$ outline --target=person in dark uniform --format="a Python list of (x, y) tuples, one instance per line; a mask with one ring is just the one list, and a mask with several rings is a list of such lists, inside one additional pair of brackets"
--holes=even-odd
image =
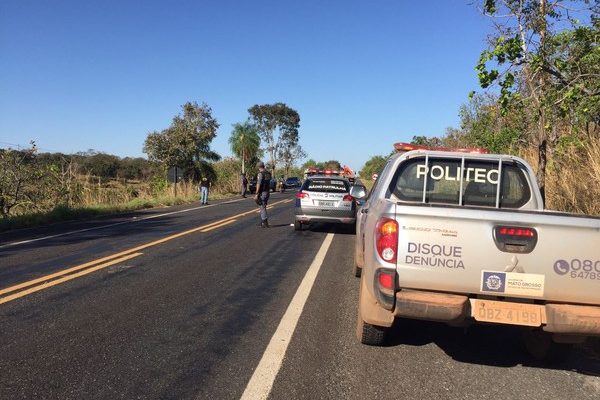
[(243, 198), (246, 198), (246, 194), (247, 190), (248, 180), (244, 171), (241, 175), (241, 194)]
[(260, 210), (261, 223), (261, 227), (265, 228), (269, 228), (267, 212), (267, 205), (269, 198), (270, 193), (270, 189), (271, 173), (265, 169), (264, 162), (260, 161), (257, 163), (257, 167), (259, 170), (257, 177), (256, 192), (256, 203), (259, 204)]

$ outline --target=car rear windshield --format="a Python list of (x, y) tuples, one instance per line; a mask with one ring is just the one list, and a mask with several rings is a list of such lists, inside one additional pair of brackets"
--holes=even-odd
[[(426, 157), (420, 157), (403, 162), (396, 172), (390, 186), (390, 190), (400, 201), (452, 204), (458, 205), (462, 199), (462, 205), (471, 206), (496, 207), (499, 172), (501, 168), (499, 208), (519, 208), (526, 204), (531, 198), (531, 194), (523, 166), (513, 160), (503, 160), (500, 167), (499, 160), (484, 160), (464, 159), (464, 169), (461, 158), (428, 158), (426, 166)], [(425, 197), (423, 194), (425, 188)]]
[(347, 181), (339, 179), (325, 178), (316, 178), (314, 179), (310, 179), (306, 181), (301, 190), (316, 192), (341, 193), (345, 193), (349, 192), (349, 185)]

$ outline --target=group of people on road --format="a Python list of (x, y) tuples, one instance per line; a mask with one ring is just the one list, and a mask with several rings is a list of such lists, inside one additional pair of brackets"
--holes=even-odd
[[(256, 165), (259, 170), (257, 176), (255, 203), (259, 206), (261, 222), (260, 226), (264, 228), (269, 228), (267, 209), (267, 205), (270, 195), (270, 182), (272, 178), (271, 174), (265, 167), (264, 162), (260, 161)], [(202, 205), (208, 204), (208, 195), (211, 184), (210, 180), (206, 177), (202, 177), (199, 184), (198, 189), (200, 193), (200, 200)], [(242, 173), (241, 178), (241, 196), (246, 199), (247, 196), (248, 180), (245, 173)]]

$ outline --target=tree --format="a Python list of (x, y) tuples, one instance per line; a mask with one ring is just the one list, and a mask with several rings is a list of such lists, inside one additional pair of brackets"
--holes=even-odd
[(284, 177), (288, 178), (291, 167), (295, 164), (296, 160), (297, 161), (305, 158), (307, 155), (299, 144), (294, 145), (292, 146), (284, 144), (279, 150), (278, 158), (282, 161), (284, 168)]
[(328, 170), (338, 170), (338, 171), (342, 169), (341, 163), (337, 160), (330, 160), (322, 163), (322, 168)]
[(269, 155), (273, 174), (274, 176), (278, 160), (277, 158), (280, 148), (285, 147), (294, 147), (298, 142), (299, 136), (298, 131), (300, 120), (298, 112), (283, 103), (274, 103), (276, 104), (255, 105), (249, 108), (248, 111), (257, 128), (260, 135), (266, 145), (266, 150)]
[(37, 150), (34, 142), (31, 142), (31, 148), (23, 151), (10, 149), (0, 149), (0, 179), (0, 213), (3, 218), (7, 218), (12, 208), (20, 205), (28, 201), (27, 190), (29, 185), (36, 181), (39, 177), (33, 165)]
[(85, 157), (81, 166), (91, 175), (106, 178), (112, 178), (116, 177), (120, 161), (119, 157), (104, 153), (99, 152)]
[(187, 102), (182, 107), (183, 113), (174, 117), (170, 127), (160, 132), (155, 131), (148, 134), (144, 146), (144, 151), (151, 161), (158, 161), (166, 167), (177, 166), (185, 170), (187, 176), (196, 179), (202, 174), (214, 177), (214, 171), (209, 161), (216, 161), (220, 159), (219, 155), (210, 149), (210, 144), (215, 137), (219, 126), (217, 121), (212, 115), (212, 109), (206, 104), (199, 105), (195, 102)]
[(241, 172), (245, 174), (245, 164), (256, 157), (259, 152), (260, 146), (260, 139), (256, 127), (247, 121), (243, 123), (237, 123), (233, 125), (233, 130), (229, 139), (229, 143), (231, 147), (232, 152), (241, 159)]
[(313, 167), (319, 169), (323, 169), (323, 164), (314, 160), (315, 159), (309, 159), (303, 163), (301, 167), (303, 170)]
[(387, 161), (387, 158), (382, 156), (373, 156), (367, 161), (360, 172), (360, 176), (365, 178), (370, 179), (373, 174), (380, 174), (384, 167)]
[(428, 146), (431, 147), (437, 147), (442, 146), (442, 141), (440, 138), (436, 137), (431, 137), (429, 138), (425, 136), (413, 136), (412, 141), (411, 139), (411, 144)]
[(29, 149), (22, 150), (0, 149), (0, 214), (4, 218), (8, 218), (10, 213), (18, 209), (21, 213), (25, 211), (36, 211), (53, 208), (59, 204), (68, 193), (64, 192), (65, 187), (60, 179), (61, 171), (54, 165), (40, 163), (38, 159), (37, 148), (33, 140)]
[[(579, 104), (591, 102), (597, 104), (600, 93), (598, 89), (599, 67), (598, 42), (598, 8), (597, 1), (537, 0), (484, 0), (484, 13), (496, 18), (496, 31), (491, 39), (489, 49), (482, 52), (476, 68), (481, 88), (498, 85), (500, 89), (499, 102), (503, 115), (516, 104), (531, 112), (530, 116), (534, 122), (536, 129), (531, 130), (530, 140), (537, 147), (538, 157), (537, 179), (544, 199), (548, 152), (553, 152), (558, 143), (562, 130), (557, 129), (560, 118)], [(573, 8), (578, 8), (577, 14), (586, 13), (592, 23), (586, 27), (573, 17)], [(554, 27), (563, 28), (562, 33), (553, 31)], [(563, 29), (570, 24), (572, 29)]]

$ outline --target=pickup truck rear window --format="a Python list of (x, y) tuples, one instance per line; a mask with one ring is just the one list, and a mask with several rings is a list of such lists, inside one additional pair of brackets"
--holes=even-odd
[[(428, 167), (425, 162), (425, 157), (418, 157), (401, 163), (390, 185), (390, 190), (400, 201), (452, 204), (470, 206), (496, 207), (499, 172), (499, 162), (495, 160), (474, 160), (466, 159), (462, 169), (462, 158), (428, 158)], [(500, 208), (520, 208), (530, 200), (531, 194), (526, 176), (522, 168), (516, 162), (503, 160), (501, 168), (502, 172), (500, 182), (501, 189), (499, 203)], [(425, 188), (425, 197), (422, 195)]]
[(315, 179), (310, 179), (306, 181), (301, 190), (316, 192), (339, 193), (349, 193), (349, 185), (347, 181), (339, 179), (321, 178)]

